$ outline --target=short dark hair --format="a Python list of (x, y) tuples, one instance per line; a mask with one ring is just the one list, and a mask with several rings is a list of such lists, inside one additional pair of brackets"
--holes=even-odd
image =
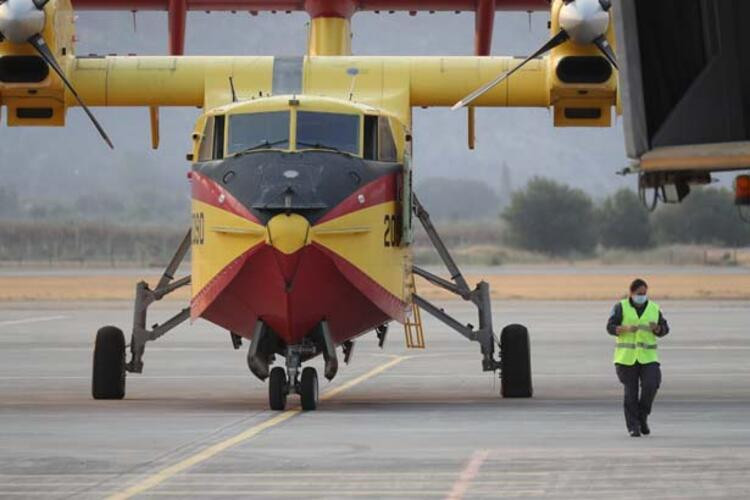
[(631, 293), (642, 287), (644, 287), (648, 288), (648, 286), (645, 280), (639, 278), (634, 280), (633, 280), (631, 284), (630, 285), (630, 291)]

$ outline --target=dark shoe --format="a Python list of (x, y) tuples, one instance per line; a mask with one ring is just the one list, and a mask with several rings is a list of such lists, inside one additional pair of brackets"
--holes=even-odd
[(644, 435), (649, 435), (650, 433), (650, 429), (647, 423), (647, 421), (645, 418), (640, 421), (640, 432)]
[(631, 430), (629, 432), (630, 437), (641, 437), (641, 434), (639, 430), (635, 429)]

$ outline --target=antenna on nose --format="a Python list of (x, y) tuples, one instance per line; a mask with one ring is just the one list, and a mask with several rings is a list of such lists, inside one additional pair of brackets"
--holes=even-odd
[(349, 92), (349, 98), (350, 102), (353, 98), (354, 89), (356, 81), (356, 78), (359, 73), (359, 70), (355, 67), (351, 67), (347, 69), (347, 74), (351, 76), (351, 82)]
[(236, 103), (238, 101), (233, 81), (233, 77), (229, 75), (228, 80), (229, 78), (229, 83), (232, 96), (232, 102)]

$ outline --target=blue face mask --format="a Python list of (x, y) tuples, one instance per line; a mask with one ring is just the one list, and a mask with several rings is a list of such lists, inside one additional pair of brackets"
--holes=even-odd
[(644, 295), (636, 295), (632, 296), (632, 299), (634, 303), (638, 305), (642, 305), (646, 303), (648, 299), (646, 294), (642, 294)]

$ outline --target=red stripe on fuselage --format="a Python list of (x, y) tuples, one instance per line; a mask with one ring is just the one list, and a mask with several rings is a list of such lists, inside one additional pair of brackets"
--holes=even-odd
[[(370, 182), (350, 195), (316, 222), (316, 226), (355, 211), (360, 210), (396, 199), (398, 173), (394, 173), (385, 175)], [(364, 197), (360, 202), (360, 196)]]
[(193, 170), (191, 174), (192, 194), (192, 198), (246, 219), (258, 224), (261, 224), (258, 218), (254, 215), (236, 198), (228, 191), (213, 180)]

